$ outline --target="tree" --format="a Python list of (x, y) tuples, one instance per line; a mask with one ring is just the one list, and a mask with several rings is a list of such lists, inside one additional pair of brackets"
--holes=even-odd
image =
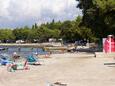
[[(76, 40), (78, 37), (77, 31), (78, 27), (78, 23), (76, 19), (76, 21), (72, 21), (66, 20), (68, 21), (64, 21), (61, 26), (60, 30), (61, 30), (60, 36), (66, 41), (72, 42)], [(77, 34), (77, 35), (76, 36), (76, 34)]]
[(29, 36), (31, 31), (29, 27), (25, 26), (24, 28), (17, 28), (13, 30), (13, 33), (16, 38), (16, 40), (25, 40), (25, 41), (29, 40)]
[(32, 29), (37, 29), (38, 27), (37, 23), (36, 22), (33, 26), (32, 24)]
[(13, 33), (11, 29), (1, 29), (0, 32), (0, 40), (1, 40), (5, 42), (10, 41), (15, 39), (15, 35), (14, 37)]
[(48, 41), (48, 40), (51, 36), (51, 30), (44, 26), (41, 26), (38, 30), (39, 36), (39, 40), (40, 42), (47, 41)]
[(84, 27), (80, 27), (80, 31), (79, 29), (80, 33), (79, 31), (80, 36), (82, 39), (86, 39), (91, 41), (95, 41), (99, 40), (95, 37), (90, 28)]
[(115, 1), (113, 0), (77, 0), (75, 1), (79, 1), (79, 3), (77, 7), (78, 7), (83, 10), (83, 16), (82, 23), (81, 25), (83, 26), (90, 27), (95, 34), (96, 37), (107, 37), (105, 36), (112, 33), (115, 34), (115, 29), (114, 31), (115, 26), (115, 22), (114, 18), (115, 20), (115, 14), (114, 16), (115, 12)]

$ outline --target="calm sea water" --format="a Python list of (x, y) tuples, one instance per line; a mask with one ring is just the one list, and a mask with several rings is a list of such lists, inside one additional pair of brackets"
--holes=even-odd
[(1, 48), (8, 48), (4, 50), (1, 50), (0, 53), (5, 53), (11, 55), (15, 52), (21, 56), (26, 56), (33, 53), (42, 54), (47, 54), (49, 52), (45, 52), (42, 48), (38, 48), (24, 47), (0, 47)]

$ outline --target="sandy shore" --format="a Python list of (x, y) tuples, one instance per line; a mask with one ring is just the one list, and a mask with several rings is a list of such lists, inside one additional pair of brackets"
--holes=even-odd
[(47, 82), (54, 83), (58, 81), (67, 84), (67, 86), (115, 86), (115, 66), (110, 66), (104, 65), (104, 63), (109, 62), (114, 62), (114, 59), (112, 58), (106, 57), (102, 57), (98, 58), (98, 57), (95, 58), (93, 54), (81, 53), (71, 54), (68, 53), (64, 54), (55, 54), (51, 55), (51, 58), (41, 59), (42, 65), (40, 66), (30, 66), (30, 70), (21, 70), (14, 72), (8, 72), (4, 66), (0, 66), (0, 86), (48, 86)]

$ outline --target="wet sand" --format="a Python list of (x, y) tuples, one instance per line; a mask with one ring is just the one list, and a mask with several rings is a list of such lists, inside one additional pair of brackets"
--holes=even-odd
[(75, 53), (77, 54), (55, 54), (51, 55), (51, 58), (41, 59), (42, 65), (40, 66), (30, 66), (30, 70), (18, 70), (15, 72), (8, 72), (4, 66), (0, 66), (0, 86), (45, 86), (49, 85), (46, 83), (54, 83), (58, 81), (67, 84), (67, 86), (115, 86), (115, 65), (111, 66), (104, 65), (104, 63), (111, 62), (115, 62), (115, 61), (113, 58), (105, 57), (97, 57), (95, 58), (93, 54), (79, 53)]

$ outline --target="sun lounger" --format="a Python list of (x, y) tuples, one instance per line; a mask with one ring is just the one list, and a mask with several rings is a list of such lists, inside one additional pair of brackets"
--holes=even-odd
[(28, 70), (29, 68), (27, 64), (27, 61), (23, 62), (25, 63), (15, 63), (15, 62), (11, 64), (10, 63), (7, 67), (7, 70), (10, 72), (17, 70)]
[(33, 65), (41, 65), (38, 59), (33, 55), (29, 55), (28, 57), (27, 55), (27, 60), (28, 64)]
[(9, 56), (6, 54), (0, 54), (0, 64), (2, 65), (6, 65), (12, 63), (12, 61), (11, 61)]

